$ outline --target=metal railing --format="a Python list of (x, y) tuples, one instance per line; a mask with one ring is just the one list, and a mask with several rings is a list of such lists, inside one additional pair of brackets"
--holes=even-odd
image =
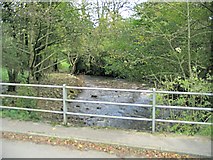
[[(188, 92), (166, 91), (156, 91), (155, 87), (153, 90), (141, 90), (127, 89), (105, 88), (84, 87), (66, 86), (66, 84), (63, 84), (63, 86), (57, 85), (49, 85), (31, 84), (27, 84), (7, 83), (0, 83), (0, 86), (15, 86), (36, 87), (53, 88), (57, 88), (62, 89), (63, 98), (50, 98), (44, 97), (24, 96), (14, 95), (0, 94), (0, 97), (20, 98), (29, 99), (43, 100), (54, 101), (59, 101), (63, 103), (63, 111), (57, 111), (40, 109), (24, 108), (19, 107), (3, 106), (1, 104), (0, 108), (5, 109), (23, 110), (28, 111), (46, 112), (49, 113), (63, 114), (63, 123), (67, 125), (67, 115), (85, 116), (94, 117), (108, 118), (119, 119), (133, 120), (144, 121), (148, 121), (152, 122), (152, 131), (154, 134), (156, 126), (156, 122), (178, 123), (191, 124), (198, 124), (213, 125), (213, 123), (204, 122), (182, 121), (178, 120), (174, 120), (156, 119), (156, 108), (178, 109), (187, 110), (212, 111), (213, 111), (213, 108), (190, 107), (180, 106), (175, 106), (157, 105), (156, 100), (156, 94), (175, 94), (190, 95), (194, 95), (213, 96), (213, 93), (208, 93)], [(114, 91), (127, 92), (148, 93), (152, 94), (152, 104), (144, 104), (124, 103), (111, 102), (103, 101), (94, 101), (70, 99), (67, 98), (67, 89), (92, 90)], [(66, 104), (69, 102), (87, 103), (102, 104), (115, 105), (128, 106), (132, 106), (145, 107), (152, 108), (152, 118), (142, 118), (132, 117), (116, 116), (104, 115), (92, 114), (82, 113), (68, 112), (67, 109), (68, 105)]]

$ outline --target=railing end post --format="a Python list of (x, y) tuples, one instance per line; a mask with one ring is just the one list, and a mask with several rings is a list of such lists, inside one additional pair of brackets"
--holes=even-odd
[(66, 116), (67, 110), (67, 93), (66, 84), (63, 84), (63, 121), (64, 125), (67, 125), (67, 114)]
[(153, 88), (153, 100), (152, 113), (152, 133), (155, 133), (155, 114), (156, 110), (155, 112), (156, 106), (156, 90), (157, 89)]

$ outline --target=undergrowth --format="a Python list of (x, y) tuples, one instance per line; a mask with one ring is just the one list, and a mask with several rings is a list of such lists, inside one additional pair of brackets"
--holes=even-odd
[[(213, 78), (212, 76), (208, 76), (207, 80), (202, 79), (195, 76), (187, 79), (183, 79), (179, 77), (172, 80), (168, 80), (164, 81), (161, 89), (164, 90), (172, 91), (193, 92), (208, 93), (212, 91), (212, 84), (211, 82)], [(212, 108), (213, 96), (196, 95), (162, 94), (157, 94), (157, 103), (161, 105), (176, 106), (191, 107), (208, 108)], [(212, 123), (212, 111), (206, 111), (175, 109), (156, 109), (156, 114), (157, 118), (171, 120), (187, 121), (198, 122), (205, 122)], [(212, 129), (211, 125), (190, 124), (172, 123), (174, 124), (164, 123), (157, 123), (159, 124), (157, 128), (158, 131), (164, 131), (177, 133), (179, 134), (194, 135), (213, 136)]]
[[(1, 111), (1, 115), (4, 119), (4, 117), (8, 117), (13, 119), (28, 120), (36, 120), (36, 121), (40, 120), (40, 117), (38, 113), (31, 111), (18, 110), (8, 109), (2, 109)], [(15, 107), (26, 108), (36, 108), (37, 105), (36, 100), (30, 99), (25, 99), (21, 98), (17, 99), (13, 98), (2, 98), (2, 105), (7, 106)], [(36, 96), (35, 91), (36, 90), (29, 87), (18, 87), (16, 91), (18, 93), (8, 93), (11, 94), (21, 95), (28, 96)]]

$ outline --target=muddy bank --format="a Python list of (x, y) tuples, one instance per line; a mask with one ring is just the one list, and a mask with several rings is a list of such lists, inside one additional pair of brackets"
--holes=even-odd
[[(128, 106), (108, 105), (102, 104), (80, 103), (69, 103), (68, 111), (74, 112), (94, 114), (104, 115), (117, 116), (135, 117), (146, 118), (150, 118), (151, 112), (149, 108), (133, 106)], [(149, 94), (143, 93), (128, 92), (112, 91), (90, 90), (83, 90), (76, 99), (80, 100), (99, 101), (103, 101), (123, 103), (144, 104), (149, 104), (151, 100), (151, 96)], [(80, 123), (87, 126), (109, 127), (113, 127), (127, 129), (145, 130), (149, 129), (151, 125), (150, 122), (131, 120), (112, 119), (104, 118), (90, 117), (78, 116), (72, 117), (74, 116), (69, 116), (69, 121), (75, 121), (76, 123)], [(85, 86), (90, 87), (100, 87), (115, 88), (138, 89), (149, 89), (143, 84), (126, 82), (125, 80), (101, 77), (91, 76), (84, 76)]]

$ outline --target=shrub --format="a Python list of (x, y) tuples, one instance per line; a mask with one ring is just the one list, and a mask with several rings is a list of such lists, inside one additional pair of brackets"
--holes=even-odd
[[(14, 110), (2, 109), (1, 113), (2, 115), (2, 117), (9, 117), (14, 119), (29, 120), (38, 120), (40, 119), (38, 113), (32, 111)], [(10, 106), (24, 108), (36, 108), (36, 100), (29, 99), (25, 99), (19, 98), (20, 99), (8, 98), (3, 98), (2, 100), (2, 104), (6, 106)], [(35, 91), (30, 88), (23, 87), (19, 87), (17, 90), (17, 95), (34, 96), (35, 96)]]
[[(174, 79), (173, 81), (169, 81), (169, 80), (163, 82), (162, 89), (165, 90), (173, 91), (196, 92), (211, 92), (212, 85), (208, 80), (212, 80), (212, 76), (209, 76), (207, 80), (201, 79), (203, 78), (192, 77), (187, 79), (183, 79), (179, 77)], [(212, 97), (208, 96), (198, 95), (188, 95), (166, 94), (162, 94), (157, 96), (157, 102), (164, 105), (181, 106), (211, 108), (212, 106)], [(205, 122), (211, 121), (210, 120), (212, 116), (212, 113), (208, 111), (203, 111), (172, 109), (157, 109), (158, 114), (156, 115), (167, 119), (172, 119), (184, 121)], [(199, 132), (204, 134), (202, 130), (204, 128), (206, 129), (205, 134), (213, 134), (210, 132), (211, 128), (212, 127), (199, 125), (181, 124), (176, 123), (172, 125), (165, 125), (164, 123), (164, 127), (161, 127), (162, 130), (170, 131), (174, 132), (183, 133), (190, 135), (198, 134)]]

